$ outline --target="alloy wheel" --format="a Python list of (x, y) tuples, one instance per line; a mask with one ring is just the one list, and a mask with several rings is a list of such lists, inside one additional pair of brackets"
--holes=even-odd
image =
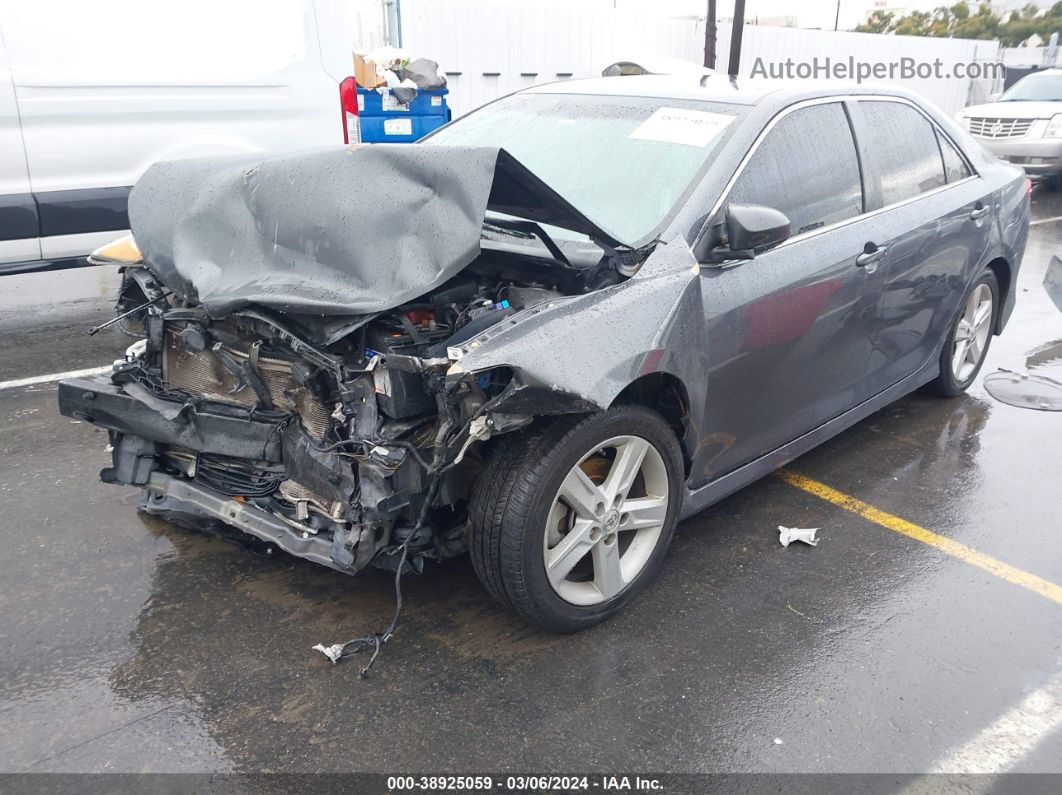
[(566, 476), (551, 504), (543, 540), (544, 563), (548, 580), (560, 598), (577, 605), (594, 605), (614, 598), (636, 579), (651, 557), (660, 539), (668, 511), (669, 481), (663, 457), (651, 443), (638, 436), (626, 435), (611, 438), (588, 451)]
[(951, 360), (952, 374), (957, 383), (962, 384), (975, 372), (981, 363), (991, 331), (990, 325), (993, 315), (993, 297), (991, 287), (987, 284), (981, 282), (968, 298), (954, 336), (954, 343)]

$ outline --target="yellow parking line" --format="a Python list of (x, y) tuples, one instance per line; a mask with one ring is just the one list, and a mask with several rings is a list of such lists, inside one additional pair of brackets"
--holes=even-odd
[(888, 529), (938, 549), (1011, 583), (1022, 587), (1062, 605), (1062, 587), (1035, 575), (1005, 563), (954, 540), (933, 532), (834, 489), (820, 482), (785, 469), (780, 469), (775, 474), (789, 484)]

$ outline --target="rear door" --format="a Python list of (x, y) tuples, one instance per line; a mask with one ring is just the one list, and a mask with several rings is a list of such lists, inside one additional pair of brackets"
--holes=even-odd
[(693, 475), (700, 483), (713, 479), (774, 450), (839, 415), (865, 398), (864, 376), (870, 351), (877, 292), (867, 290), (868, 269), (859, 262), (873, 231), (873, 219), (865, 218), (860, 164), (844, 102), (833, 100), (795, 107), (776, 118), (749, 157), (718, 209), (719, 218), (729, 203), (765, 205), (784, 212), (791, 222), (792, 236), (781, 245), (744, 262), (701, 269), (710, 364), (706, 412)]
[(853, 115), (871, 178), (871, 209), (878, 211), (873, 243), (885, 250), (876, 275), (880, 294), (867, 379), (870, 392), (877, 393), (913, 374), (936, 355), (974, 268), (978, 265), (988, 243), (991, 209), (980, 180), (947, 135), (913, 104), (898, 99), (862, 98), (854, 103)]
[(0, 272), (4, 263), (38, 260), (40, 255), (37, 209), (31, 191), (17, 105), (3, 38), (3, 30), (0, 30)]

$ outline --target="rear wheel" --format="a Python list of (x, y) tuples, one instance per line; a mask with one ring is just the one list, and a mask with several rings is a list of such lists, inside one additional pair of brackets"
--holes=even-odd
[(666, 422), (648, 408), (624, 405), (596, 415), (545, 422), (520, 435), (502, 439), (476, 484), (470, 507), (470, 549), (475, 570), (491, 595), (529, 620), (555, 632), (575, 632), (600, 622), (628, 603), (657, 573), (673, 534), (681, 498), (682, 468), (679, 444)]
[(944, 396), (953, 397), (965, 392), (974, 381), (983, 364), (990, 344), (998, 310), (998, 282), (993, 271), (987, 267), (977, 279), (967, 294), (961, 311), (952, 328), (941, 354), (939, 375), (931, 384), (932, 390)]

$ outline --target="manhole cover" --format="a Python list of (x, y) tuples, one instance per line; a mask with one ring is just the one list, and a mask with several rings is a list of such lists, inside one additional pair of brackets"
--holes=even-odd
[(1062, 381), (1038, 374), (1024, 374), (1003, 370), (985, 376), (983, 380), (984, 386), (991, 396), (1004, 403), (1019, 407), (1047, 411), (1062, 411)]

